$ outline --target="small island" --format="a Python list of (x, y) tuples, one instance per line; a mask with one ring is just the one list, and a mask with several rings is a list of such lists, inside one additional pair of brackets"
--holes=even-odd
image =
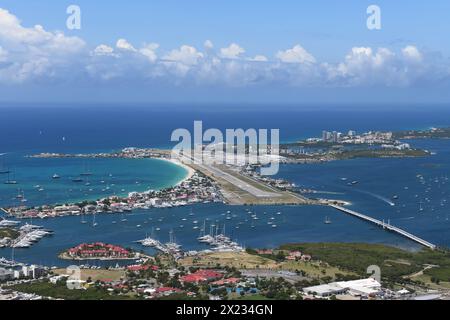
[(132, 260), (140, 258), (141, 254), (133, 251), (130, 249), (126, 249), (116, 245), (101, 243), (103, 242), (97, 242), (89, 244), (84, 243), (77, 246), (69, 249), (61, 253), (59, 256), (60, 259), (69, 260)]
[(450, 127), (444, 128), (433, 128), (435, 127), (425, 130), (410, 130), (402, 131), (394, 133), (394, 138), (399, 139), (407, 140), (416, 139), (450, 139)]
[(355, 130), (351, 130), (347, 133), (323, 131), (322, 137), (318, 137), (281, 145), (280, 149), (280, 153), (285, 163), (319, 163), (340, 160), (346, 160), (360, 158), (400, 158), (423, 157), (432, 155), (429, 151), (411, 147), (411, 145), (400, 140), (405, 136), (389, 132), (371, 131), (358, 134)]

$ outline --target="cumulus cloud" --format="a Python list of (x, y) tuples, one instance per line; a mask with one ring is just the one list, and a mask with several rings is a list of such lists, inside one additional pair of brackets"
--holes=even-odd
[(430, 81), (433, 81), (432, 77), (442, 77), (424, 65), (416, 64), (422, 60), (422, 53), (414, 46), (407, 46), (398, 53), (394, 52), (387, 48), (379, 48), (375, 50), (369, 47), (354, 47), (346, 56), (344, 61), (336, 65), (323, 64), (329, 81), (338, 85), (350, 86), (375, 85), (393, 86), (395, 87), (412, 85), (417, 82), (431, 76)]
[(223, 58), (232, 59), (238, 59), (241, 54), (245, 53), (245, 49), (244, 49), (237, 44), (233, 43), (228, 46), (228, 47), (220, 49), (220, 53)]
[(112, 47), (102, 44), (101, 44), (94, 49), (93, 54), (99, 56), (113, 56), (114, 54), (114, 50)]
[(212, 41), (210, 40), (206, 40), (204, 43), (204, 47), (208, 50), (209, 48), (209, 50), (214, 48), (214, 45)]
[(402, 49), (402, 52), (404, 56), (410, 60), (420, 62), (422, 59), (422, 55), (416, 47), (411, 45)]
[(151, 62), (155, 62), (156, 61), (158, 57), (156, 53), (156, 51), (159, 47), (159, 44), (155, 43), (151, 43), (146, 45), (142, 48), (138, 51), (144, 56)]
[(30, 49), (34, 49), (44, 53), (57, 53), (76, 52), (85, 45), (84, 41), (76, 37), (66, 37), (62, 32), (48, 32), (40, 25), (35, 25), (34, 27), (30, 28), (23, 27), (19, 19), (8, 11), (0, 8), (0, 37), (1, 41), (15, 47), (24, 49), (27, 47)]
[(136, 52), (137, 50), (125, 39), (119, 39), (116, 44), (116, 47), (119, 49), (127, 51), (131, 51)]
[(315, 63), (316, 59), (300, 45), (297, 45), (292, 48), (285, 51), (279, 51), (276, 55), (277, 58), (281, 61), (287, 63)]
[(199, 59), (203, 58), (203, 54), (200, 52), (194, 47), (186, 45), (182, 45), (179, 49), (175, 49), (171, 51), (163, 57), (163, 59), (168, 61), (175, 62), (179, 62), (185, 65), (193, 65), (197, 64)]
[(204, 86), (212, 85), (234, 87), (269, 85), (303, 87), (344, 87), (379, 86), (394, 87), (433, 83), (449, 79), (450, 71), (449, 63), (444, 59), (433, 56), (413, 45), (409, 45), (397, 51), (387, 48), (353, 47), (338, 63), (329, 63), (325, 61), (317, 61), (315, 57), (299, 44), (289, 49), (276, 52), (273, 59), (268, 55), (246, 55), (245, 49), (233, 42), (229, 46), (216, 51), (211, 40), (206, 40), (201, 50), (187, 44), (175, 49), (160, 48), (157, 43), (148, 43), (141, 46), (135, 46), (125, 39), (120, 39), (114, 44), (102, 44), (89, 46), (80, 38), (67, 36), (60, 32), (47, 31), (42, 26), (26, 27), (12, 14), (0, 8), (0, 83), (44, 82), (53, 80), (76, 81), (84, 83), (88, 81), (118, 81), (122, 79), (126, 83), (139, 82)]
[(8, 11), (0, 8), (0, 45), (2, 49), (0, 56), (3, 63), (0, 67), (0, 81), (8, 83), (21, 82), (39, 77), (52, 78), (60, 76), (63, 70), (70, 71), (66, 68), (72, 64), (72, 60), (79, 54), (84, 54), (85, 42), (81, 39), (77, 37), (70, 37), (66, 36), (61, 32), (49, 32), (39, 25), (32, 27), (24, 27), (19, 19)]

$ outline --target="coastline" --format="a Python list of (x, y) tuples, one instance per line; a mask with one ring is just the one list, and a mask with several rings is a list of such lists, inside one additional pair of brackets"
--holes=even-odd
[(64, 253), (58, 255), (58, 258), (62, 260), (82, 261), (89, 261), (93, 260), (104, 261), (126, 261), (137, 260), (143, 257), (141, 256), (143, 255), (137, 255), (134, 257), (125, 258), (117, 257), (71, 257)]
[(189, 166), (183, 163), (177, 159), (169, 158), (154, 158), (161, 160), (166, 161), (183, 168), (186, 170), (186, 176), (177, 183), (174, 185), (177, 186), (186, 181), (190, 179), (195, 174), (195, 170)]

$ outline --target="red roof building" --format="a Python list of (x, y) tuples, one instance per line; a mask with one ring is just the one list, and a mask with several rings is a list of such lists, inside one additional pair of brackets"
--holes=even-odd
[(127, 266), (127, 270), (130, 271), (136, 272), (149, 270), (150, 269), (154, 271), (157, 271), (159, 268), (157, 266), (143, 265), (129, 265), (131, 266)]
[(224, 274), (211, 270), (199, 270), (194, 273), (190, 274), (180, 277), (180, 281), (187, 283), (195, 283), (206, 282), (222, 278)]

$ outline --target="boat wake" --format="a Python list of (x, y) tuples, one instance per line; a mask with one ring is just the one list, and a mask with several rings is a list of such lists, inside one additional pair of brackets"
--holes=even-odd
[(356, 191), (365, 194), (369, 195), (386, 203), (390, 205), (391, 206), (395, 206), (395, 203), (391, 201), (387, 198), (383, 196), (367, 191), (361, 190), (354, 190)]

